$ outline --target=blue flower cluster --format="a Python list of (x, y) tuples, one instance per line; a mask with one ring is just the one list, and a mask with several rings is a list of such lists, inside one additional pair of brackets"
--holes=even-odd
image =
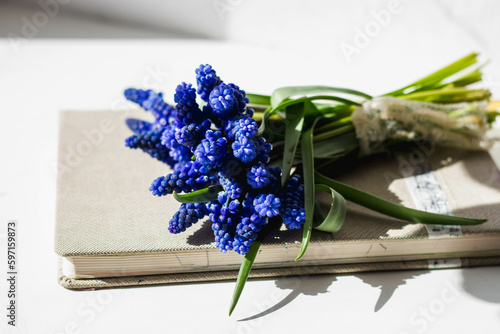
[(135, 134), (125, 140), (127, 147), (141, 149), (155, 158), (166, 163), (173, 169), (172, 173), (155, 179), (149, 189), (155, 196), (162, 196), (176, 192), (189, 192), (219, 184), (222, 188), (216, 200), (208, 203), (196, 203), (182, 204), (169, 223), (169, 232), (178, 234), (207, 215), (211, 221), (217, 247), (221, 252), (234, 251), (240, 254), (246, 254), (257, 237), (258, 233), (270, 218), (280, 216), (287, 227), (293, 229), (301, 228), (305, 220), (304, 201), (304, 190), (298, 175), (291, 176), (285, 187), (280, 186), (281, 169), (268, 166), (269, 156), (272, 146), (257, 134), (258, 124), (253, 118), (253, 110), (246, 107), (249, 101), (245, 92), (236, 85), (224, 83), (210, 65), (201, 65), (196, 70), (197, 89), (184, 82), (177, 86), (174, 97), (175, 107), (165, 103), (161, 94), (149, 90), (129, 89), (125, 91), (125, 97), (153, 114), (155, 121), (151, 123), (135, 119), (127, 119), (127, 125)]
[(161, 176), (154, 180), (149, 189), (154, 196), (163, 196), (174, 192), (181, 193), (181, 192), (188, 193), (197, 190), (202, 189), (214, 184), (215, 180), (215, 173), (209, 170), (204, 166), (195, 161), (189, 161), (184, 164), (177, 164), (174, 169), (173, 173), (169, 174), (165, 176)]

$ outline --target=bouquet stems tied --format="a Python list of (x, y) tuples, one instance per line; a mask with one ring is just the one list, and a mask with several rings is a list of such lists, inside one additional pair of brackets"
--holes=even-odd
[[(483, 132), (499, 113), (486, 108), (491, 92), (469, 86), (481, 81), (481, 66), (476, 66), (478, 54), (473, 53), (423, 78), (392, 92), (376, 97), (353, 89), (323, 86), (299, 86), (278, 88), (271, 95), (247, 94), (236, 85), (224, 83), (209, 65), (202, 65), (196, 70), (198, 89), (184, 82), (176, 88), (175, 107), (165, 104), (161, 93), (134, 89), (125, 90), (125, 96), (156, 116), (154, 123), (129, 118), (126, 123), (135, 134), (126, 139), (126, 146), (140, 149), (171, 167), (174, 172), (154, 180), (150, 189), (155, 196), (173, 195), (182, 205), (169, 224), (170, 233), (180, 233), (207, 215), (212, 222), (216, 245), (221, 252), (234, 251), (244, 255), (230, 307), (230, 315), (236, 306), (267, 231), (281, 227), (281, 221), (290, 229), (302, 228), (302, 242), (296, 261), (305, 254), (314, 230), (335, 233), (343, 226), (346, 213), (346, 199), (383, 214), (414, 223), (450, 225), (477, 225), (486, 220), (447, 216), (424, 212), (395, 204), (336, 181), (319, 173), (319, 169), (347, 156), (372, 154), (403, 142), (429, 140), (441, 145), (483, 150), (488, 144)], [(332, 199), (328, 214), (322, 217), (314, 195), (319, 191), (327, 192)]]
[[(300, 259), (306, 252), (312, 232), (312, 226), (315, 198), (315, 191), (327, 187), (337, 194), (332, 196), (335, 203), (335, 198), (341, 197), (383, 214), (413, 223), (451, 225), (480, 225), (487, 220), (465, 218), (429, 213), (405, 207), (382, 199), (331, 179), (315, 171), (315, 163), (323, 161), (321, 166), (325, 166), (358, 149), (359, 144), (351, 117), (354, 110), (364, 102), (374, 98), (369, 95), (355, 90), (321, 86), (305, 86), (301, 87), (285, 87), (275, 90), (271, 96), (248, 94), (251, 104), (265, 106), (264, 112), (255, 115), (261, 122), (259, 133), (272, 138), (274, 134), (269, 127), (269, 121), (283, 121), (285, 129), (283, 157), (278, 163), (282, 165), (282, 181), (285, 182), (292, 167), (302, 162), (304, 178), (306, 219), (303, 229), (302, 245), (296, 260)], [(445, 104), (488, 100), (491, 94), (488, 89), (475, 89), (466, 87), (481, 81), (481, 67), (470, 69), (477, 61), (477, 53), (471, 53), (465, 57), (423, 78), (404, 87), (383, 95), (401, 99)], [(244, 285), (244, 278), (248, 277), (250, 266), (241, 266), (229, 314), (235, 307)], [(335, 233), (342, 224), (344, 217), (335, 216), (335, 220), (330, 216), (325, 221), (331, 221), (333, 227), (322, 229), (319, 225), (316, 229)], [(449, 119), (460, 117), (460, 113), (467, 115), (474, 111), (467, 108), (448, 114)], [(499, 113), (492, 110), (486, 113), (488, 125), (493, 122)], [(350, 98), (333, 95), (322, 95), (326, 93), (342, 93)], [(245, 263), (253, 263), (255, 253), (246, 256), (252, 258)], [(467, 72), (455, 78), (458, 72)], [(279, 114), (282, 110), (284, 117)]]

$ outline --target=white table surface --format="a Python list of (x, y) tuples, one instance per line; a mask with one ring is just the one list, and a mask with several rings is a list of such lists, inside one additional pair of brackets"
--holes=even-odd
[[(272, 47), (266, 44), (191, 40), (29, 39), (16, 50), (8, 39), (0, 40), (0, 129), (1, 170), (0, 178), (0, 268), (6, 268), (6, 224), (9, 218), (17, 220), (19, 225), (19, 246), (18, 327), (6, 326), (5, 310), (1, 312), (0, 333), (294, 333), (305, 332), (368, 333), (498, 333), (500, 326), (500, 267), (329, 275), (249, 281), (233, 315), (226, 316), (234, 282), (191, 284), (80, 292), (66, 290), (57, 284), (57, 257), (53, 250), (55, 210), (55, 171), (58, 119), (59, 110), (104, 110), (129, 107), (122, 98), (122, 90), (128, 86), (147, 87), (163, 90), (168, 98), (179, 81), (194, 81), (193, 69), (201, 63), (211, 63), (225, 80), (237, 83), (247, 91), (268, 93), (278, 86), (300, 84), (322, 84), (351, 87), (376, 94), (396, 88), (474, 50), (483, 52), (492, 62), (485, 77), (500, 100), (500, 48), (497, 42), (499, 30), (484, 33), (483, 22), (454, 34), (449, 31), (440, 38), (430, 28), (419, 31), (411, 29), (413, 13), (401, 13), (401, 17), (387, 28), (388, 35), (398, 36), (405, 29), (404, 38), (388, 52), (386, 36), (381, 36), (349, 64), (337, 47), (339, 40), (334, 37), (307, 51)], [(6, 300), (7, 282), (1, 278), (0, 293), (2, 306)], [(430, 41), (428, 47), (409, 50), (413, 45)], [(452, 17), (443, 27), (459, 26)], [(353, 27), (362, 23), (357, 22), (346, 28), (353, 36)]]

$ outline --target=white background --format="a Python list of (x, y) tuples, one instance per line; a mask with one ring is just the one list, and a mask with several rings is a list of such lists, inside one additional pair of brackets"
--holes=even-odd
[[(201, 63), (211, 63), (226, 81), (235, 82), (248, 92), (269, 93), (278, 86), (300, 84), (320, 84), (350, 87), (376, 94), (395, 89), (473, 51), (492, 61), (485, 69), (485, 82), (500, 100), (500, 4), (496, 1), (404, 1), (380, 25), (372, 12), (389, 11), (389, 1), (260, 1), (239, 0), (163, 2), (150, 0), (138, 2), (75, 0), (60, 6), (50, 18), (36, 1), (0, 2), (0, 147), (1, 153), (0, 172), (0, 268), (6, 263), (6, 221), (15, 218), (19, 225), (19, 317), (16, 329), (7, 326), (3, 308), (0, 327), (2, 333), (282, 333), (314, 332), (359, 333), (498, 333), (500, 326), (500, 267), (424, 271), (394, 272), (283, 278), (248, 282), (239, 304), (232, 317), (226, 316), (234, 284), (230, 282), (79, 292), (66, 290), (56, 284), (57, 258), (53, 250), (56, 175), (53, 166), (56, 159), (58, 110), (106, 110), (126, 107), (121, 94), (129, 86), (156, 88), (170, 96), (180, 81), (194, 82), (194, 69)], [(371, 35), (356, 47), (356, 35), (369, 28)], [(6, 300), (7, 282), (1, 278), (0, 292), (1, 306)], [(340, 47), (347, 44), (357, 48), (357, 52), (347, 57)]]

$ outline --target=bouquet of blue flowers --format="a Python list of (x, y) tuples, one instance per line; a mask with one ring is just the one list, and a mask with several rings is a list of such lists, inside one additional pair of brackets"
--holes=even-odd
[[(151, 123), (136, 119), (127, 119), (126, 124), (135, 133), (124, 141), (127, 147), (142, 150), (170, 167), (172, 172), (153, 181), (148, 189), (156, 196), (173, 195), (180, 203), (179, 209), (171, 218), (168, 228), (171, 233), (180, 233), (207, 216), (211, 222), (216, 246), (222, 252), (234, 251), (244, 256), (230, 309), (230, 314), (236, 305), (267, 229), (278, 228), (283, 224), (290, 229), (303, 229), (302, 245), (297, 260), (305, 253), (313, 229), (334, 233), (341, 228), (346, 212), (345, 200), (349, 200), (384, 214), (415, 223), (458, 225), (481, 224), (484, 220), (446, 216), (419, 211), (391, 203), (329, 178), (318, 172), (319, 168), (346, 158), (375, 153), (403, 142), (432, 141), (441, 145), (483, 150), (491, 144), (483, 135), (499, 113), (488, 109), (489, 90), (467, 87), (481, 80), (481, 67), (469, 69), (477, 62), (477, 54), (473, 53), (417, 82), (377, 98), (352, 89), (320, 86), (286, 87), (277, 89), (270, 96), (247, 93), (235, 84), (224, 82), (210, 65), (200, 65), (196, 70), (196, 88), (184, 82), (177, 86), (174, 96), (175, 106), (164, 102), (162, 93), (132, 88), (125, 90), (125, 97), (153, 114), (155, 121)], [(332, 195), (332, 203), (326, 218), (316, 209), (315, 195), (316, 191), (325, 191)]]

